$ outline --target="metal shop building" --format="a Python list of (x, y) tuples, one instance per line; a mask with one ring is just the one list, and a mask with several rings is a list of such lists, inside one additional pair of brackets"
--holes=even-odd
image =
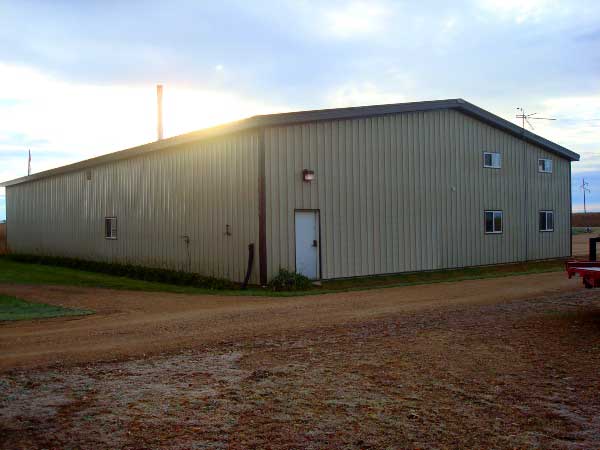
[(579, 155), (463, 100), (446, 100), (264, 115), (139, 146), (3, 183), (7, 193), (7, 243), (12, 252), (56, 255), (185, 270), (241, 281), (247, 272), (250, 243), (256, 249), (250, 281), (264, 284), (282, 268), (298, 271), (314, 279), (325, 279), (484, 265), (570, 256), (571, 162), (579, 160)]

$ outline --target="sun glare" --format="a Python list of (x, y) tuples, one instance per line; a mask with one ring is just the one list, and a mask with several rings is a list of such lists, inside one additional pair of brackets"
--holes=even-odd
[[(9, 106), (0, 109), (0, 152), (31, 148), (35, 158), (35, 171), (149, 142), (156, 140), (156, 85), (116, 86), (106, 86), (66, 83), (41, 74), (33, 70), (9, 65), (0, 65), (0, 84), (11, 87), (11, 94), (16, 100)], [(183, 88), (166, 81), (164, 85), (164, 136), (168, 137), (261, 113), (281, 111), (285, 109), (271, 104), (260, 102), (230, 92)], [(57, 152), (72, 153), (72, 161), (59, 160), (54, 164), (42, 162), (40, 156), (45, 152)]]

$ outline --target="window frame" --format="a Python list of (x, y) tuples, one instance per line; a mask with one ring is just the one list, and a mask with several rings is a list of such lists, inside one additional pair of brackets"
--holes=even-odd
[[(538, 172), (541, 173), (553, 173), (553, 160), (550, 158), (538, 158)], [(542, 170), (541, 166), (540, 168), (540, 163), (541, 161), (545, 161), (550, 162), (550, 169), (548, 170)]]
[[(104, 220), (104, 238), (108, 240), (117, 240), (118, 236), (118, 232), (117, 224), (118, 226), (117, 217), (115, 216), (106, 216)], [(108, 225), (109, 221), (114, 221), (114, 227), (113, 227), (111, 222), (110, 228), (109, 230)], [(106, 232), (110, 230), (110, 235)], [(114, 231), (114, 236), (113, 233), (113, 229)]]
[[(483, 166), (484, 168), (497, 169), (501, 169), (502, 167), (502, 159), (501, 154), (500, 152), (496, 152), (484, 151), (483, 154)], [(487, 165), (485, 159), (486, 159), (486, 155), (491, 155), (492, 159), (492, 165)], [(494, 155), (498, 155), (498, 161), (499, 165), (495, 166), (493, 165), (494, 161)]]
[[(554, 211), (552, 210), (540, 210), (538, 214), (538, 228), (539, 232), (554, 232)], [(545, 214), (545, 224), (546, 228), (545, 229), (541, 229), (540, 225), (540, 221), (539, 221), (541, 214)], [(552, 217), (552, 228), (548, 229), (548, 215), (549, 213)]]
[[(503, 234), (504, 227), (503, 210), (484, 210), (484, 233), (487, 234), (493, 235), (498, 234)], [(493, 231), (487, 231), (487, 217), (486, 217), (488, 213), (492, 213), (492, 225)], [(501, 226), (499, 231), (495, 230), (495, 220), (496, 214), (500, 214)]]

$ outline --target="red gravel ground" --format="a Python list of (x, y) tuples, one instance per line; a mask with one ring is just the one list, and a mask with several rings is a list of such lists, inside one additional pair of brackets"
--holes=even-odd
[[(579, 282), (558, 273), (287, 299), (201, 297), (64, 288), (45, 289), (0, 285), (0, 292), (90, 309), (97, 294), (104, 306), (97, 315), (76, 320), (58, 319), (0, 326), (0, 351), (3, 356), (0, 377), (0, 448), (290, 448), (586, 448), (600, 448), (600, 293), (579, 288)], [(147, 342), (145, 348), (137, 341), (146, 326)]]

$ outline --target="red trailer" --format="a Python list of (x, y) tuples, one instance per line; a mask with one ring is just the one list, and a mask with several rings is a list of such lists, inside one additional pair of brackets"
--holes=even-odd
[(584, 286), (589, 289), (594, 288), (600, 288), (600, 261), (583, 261), (571, 260), (566, 262), (566, 270), (569, 278), (576, 276), (580, 276), (583, 280)]

